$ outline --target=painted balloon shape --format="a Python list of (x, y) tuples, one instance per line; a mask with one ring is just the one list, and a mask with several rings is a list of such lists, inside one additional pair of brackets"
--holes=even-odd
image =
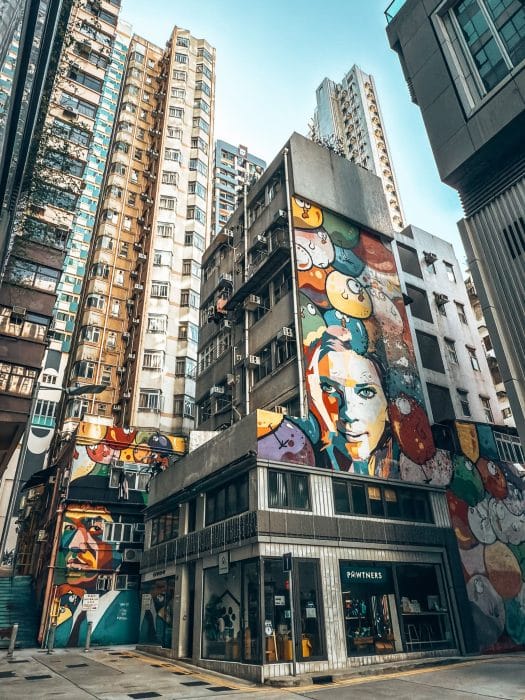
[(331, 305), (336, 309), (349, 316), (362, 319), (368, 318), (372, 312), (372, 302), (369, 293), (357, 279), (345, 275), (335, 270), (327, 276), (326, 283), (326, 292)]
[(417, 464), (422, 464), (433, 457), (436, 451), (428, 418), (422, 407), (411, 397), (406, 394), (401, 394), (389, 406), (389, 414), (393, 432), (396, 437), (403, 452)]
[(485, 490), (497, 499), (504, 499), (507, 495), (508, 489), (506, 480), (502, 470), (494, 461), (481, 458), (477, 462), (477, 468), (480, 474)]
[(466, 457), (462, 455), (456, 455), (453, 457), (454, 473), (450, 486), (452, 491), (469, 505), (474, 507), (484, 497), (485, 493), (481, 478), (473, 463)]
[[(300, 304), (301, 325), (304, 345), (308, 345), (315, 340), (320, 332), (326, 328), (326, 324), (320, 311), (304, 294), (299, 293)], [(308, 337), (312, 334), (316, 337)]]
[(307, 268), (302, 268), (298, 261), (298, 269), (309, 269), (312, 265), (321, 268), (326, 268), (334, 261), (335, 253), (333, 245), (327, 233), (324, 229), (312, 230), (296, 229), (295, 234), (296, 247), (301, 248), (301, 255), (304, 259), (304, 251), (311, 261)]
[(334, 245), (344, 248), (353, 248), (359, 241), (359, 230), (352, 224), (345, 219), (325, 210), (324, 213), (323, 227), (329, 234)]
[(310, 270), (302, 271), (298, 271), (298, 283), (300, 291), (304, 294), (317, 306), (321, 308), (329, 308), (330, 303), (326, 295), (326, 280), (331, 268), (326, 270), (312, 267)]
[(500, 542), (489, 545), (485, 548), (485, 563), (488, 577), (495, 590), (505, 599), (510, 599), (515, 597), (520, 591), (522, 584), (521, 572), (520, 567), (514, 555), (508, 546)]
[(395, 260), (392, 253), (380, 239), (366, 232), (361, 231), (359, 243), (353, 248), (353, 252), (360, 258), (365, 261), (366, 265), (374, 269), (387, 273), (392, 273), (396, 272)]
[(363, 271), (365, 267), (365, 263), (352, 251), (348, 249), (337, 246), (335, 248), (335, 259), (333, 265), (333, 267), (344, 274), (355, 277), (359, 276)]
[(292, 214), (294, 227), (298, 227), (303, 229), (308, 228), (319, 228), (323, 222), (323, 214), (321, 209), (310, 201), (295, 195), (292, 199)]
[(334, 309), (331, 309), (324, 314), (324, 321), (327, 326), (340, 326), (347, 329), (351, 335), (351, 346), (353, 350), (359, 354), (365, 354), (368, 349), (368, 335), (363, 322), (356, 318), (354, 318)]

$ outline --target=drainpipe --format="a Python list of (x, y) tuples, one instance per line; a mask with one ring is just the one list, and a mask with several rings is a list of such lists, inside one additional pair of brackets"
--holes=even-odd
[[(247, 363), (249, 352), (249, 312), (246, 308), (244, 311), (244, 350), (245, 362), (244, 366), (245, 388), (245, 415), (249, 415), (250, 409), (250, 370)], [(243, 215), (244, 219), (243, 223), (244, 245), (244, 268), (243, 283), (246, 283), (248, 279), (248, 231), (247, 208), (247, 183), (245, 178), (243, 186)]]
[(284, 163), (285, 185), (288, 220), (288, 227), (290, 254), (292, 289), (292, 294), (293, 314), (295, 334), (298, 378), (300, 415), (301, 419), (306, 419), (305, 393), (304, 382), (305, 384), (304, 373), (302, 339), (302, 330), (298, 307), (298, 289), (296, 272), (297, 268), (292, 218), (292, 213), (290, 192), (288, 158), (289, 148), (283, 149)]

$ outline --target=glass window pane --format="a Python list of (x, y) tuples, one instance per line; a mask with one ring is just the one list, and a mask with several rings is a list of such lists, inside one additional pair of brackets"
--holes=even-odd
[(290, 474), (291, 488), (291, 507), (299, 509), (309, 509), (308, 477), (306, 475)]
[(367, 514), (368, 511), (366, 499), (365, 488), (363, 485), (359, 485), (353, 484), (351, 488), (353, 511), (356, 514)]
[(299, 607), (300, 615), (300, 633), (299, 658), (307, 660), (311, 657), (322, 657), (324, 644), (323, 635), (323, 625), (321, 604), (322, 596), (320, 585), (318, 563), (317, 561), (299, 561), (296, 568), (297, 572), (296, 579), (298, 586)]
[(334, 480), (333, 483), (334, 505), (335, 512), (344, 514), (351, 513), (350, 503), (347, 485), (345, 482), (338, 481)]

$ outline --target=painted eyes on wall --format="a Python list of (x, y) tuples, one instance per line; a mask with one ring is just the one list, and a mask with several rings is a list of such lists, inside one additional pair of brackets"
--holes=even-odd
[(305, 200), (295, 197), (295, 200), (298, 207), (301, 208), (306, 211), (310, 209), (311, 207), (311, 203)]
[[(377, 394), (377, 390), (374, 386), (370, 385), (362, 385), (354, 388), (354, 393), (360, 398), (367, 400), (373, 399)], [(340, 400), (342, 400), (342, 392), (332, 385), (326, 382), (322, 382), (320, 386), (322, 391), (328, 395), (336, 396)]]
[(374, 398), (378, 393), (376, 388), (372, 386), (360, 386), (355, 389), (355, 393), (361, 398), (368, 400)]

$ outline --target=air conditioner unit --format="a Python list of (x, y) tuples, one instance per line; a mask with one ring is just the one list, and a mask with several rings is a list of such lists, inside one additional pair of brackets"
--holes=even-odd
[(222, 330), (232, 329), (233, 325), (231, 320), (225, 319), (223, 319), (220, 326)]
[(122, 339), (126, 341), (129, 340), (130, 336), (130, 333), (128, 332), (123, 332), (122, 335)]
[(238, 364), (242, 362), (243, 360), (243, 355), (239, 353), (236, 353), (234, 357), (234, 360), (235, 364)]
[(225, 282), (230, 284), (233, 283), (233, 276), (231, 273), (225, 272), (221, 272), (219, 276), (219, 281), (221, 282)]
[(287, 216), (287, 214), (286, 210), (285, 210), (280, 209), (275, 212), (273, 219), (273, 223), (286, 220)]
[(118, 404), (113, 404), (112, 409), (113, 412), (120, 412), (122, 409), (122, 407), (120, 403), (116, 403)]
[(130, 273), (130, 277), (133, 279), (137, 278), (139, 273), (138, 272), (137, 270), (131, 270)]
[(233, 238), (233, 230), (231, 229), (223, 229), (223, 233), (229, 238)]
[(423, 253), (424, 259), (427, 265), (430, 265), (434, 263), (438, 258), (438, 257), (435, 253), (424, 251)]
[(138, 549), (125, 549), (123, 553), (123, 561), (129, 563), (140, 563), (142, 556), (142, 550)]
[(128, 360), (135, 360), (136, 358), (136, 353), (134, 352), (129, 352), (126, 358)]
[(280, 405), (276, 405), (275, 407), (274, 405), (273, 411), (282, 415), (287, 415), (287, 410), (286, 406)]
[(133, 290), (136, 291), (143, 291), (144, 287), (142, 284), (141, 284), (138, 283), (133, 285)]
[(140, 318), (138, 317), (136, 317), (132, 319), (132, 323), (135, 325), (138, 325), (140, 322)]
[(235, 384), (235, 375), (231, 373), (227, 373), (229, 374), (226, 374), (226, 384), (229, 386), (231, 386)]
[(435, 293), (436, 304), (439, 306), (443, 306), (445, 304), (449, 301), (449, 299), (447, 295), (442, 293)]
[(25, 317), (27, 311), (26, 307), (18, 306), (14, 305), (12, 308), (11, 314), (20, 317)]
[(42, 542), (46, 540), (47, 538), (47, 531), (44, 529), (42, 529), (38, 531), (37, 538), (37, 542)]
[(147, 260), (147, 256), (145, 253), (141, 252), (137, 255), (138, 260), (145, 261)]
[(128, 399), (131, 398), (131, 393), (130, 391), (126, 391), (125, 393), (124, 391), (122, 395), (124, 399)]
[(293, 329), (289, 327), (283, 327), (278, 331), (277, 336), (277, 340), (280, 340), (293, 339), (294, 336)]
[(249, 367), (256, 367), (260, 366), (261, 361), (259, 356), (255, 355), (249, 355), (246, 359), (246, 365)]
[(257, 234), (257, 235), (254, 242), (256, 243), (265, 245), (267, 243), (267, 239), (265, 235), (263, 234)]
[(123, 367), (118, 367), (116, 370), (117, 374), (124, 374), (126, 371), (127, 370)]
[(245, 309), (253, 310), (257, 308), (257, 307), (261, 305), (261, 298), (258, 296), (254, 294), (249, 294), (246, 298), (244, 304)]
[(64, 107), (62, 111), (63, 116), (75, 120), (78, 118), (78, 114), (73, 110), (69, 108), (65, 107)]
[(223, 395), (225, 392), (225, 388), (222, 386), (215, 385), (210, 388), (210, 396), (219, 395)]

